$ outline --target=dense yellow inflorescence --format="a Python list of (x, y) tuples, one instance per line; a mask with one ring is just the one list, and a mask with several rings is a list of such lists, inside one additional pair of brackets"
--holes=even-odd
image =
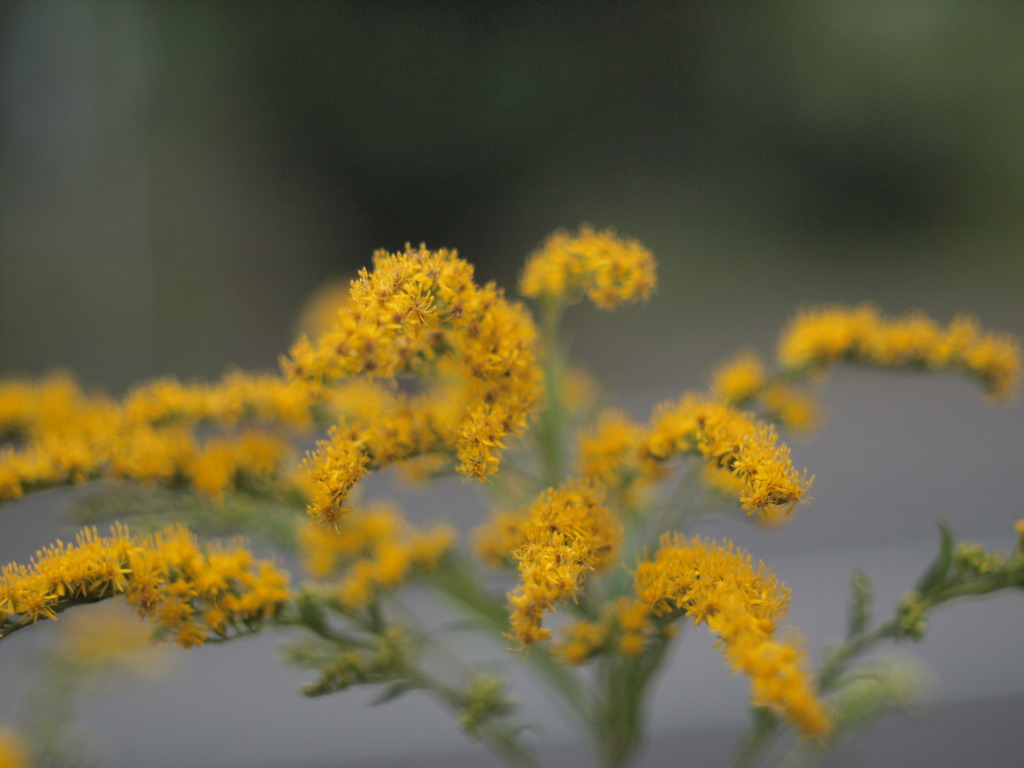
[[(418, 531), (390, 506), (351, 510), (348, 498), (367, 474), (395, 465), (421, 477), (453, 467), (466, 478), (486, 479), (498, 472), (506, 442), (525, 431), (550, 386), (554, 429), (540, 439), (562, 440), (560, 419), (583, 421), (598, 401), (593, 383), (579, 374), (567, 375), (556, 353), (556, 321), (564, 305), (587, 298), (604, 310), (649, 298), (656, 286), (655, 259), (639, 242), (585, 226), (577, 233), (555, 232), (528, 261), (519, 285), (524, 296), (543, 302), (548, 370), (538, 363), (538, 334), (530, 313), (493, 284), (477, 285), (472, 266), (450, 251), (407, 246), (401, 254), (380, 251), (343, 293), (337, 284), (320, 296), (303, 320), (307, 331), (282, 362), (283, 375), (229, 374), (211, 385), (159, 379), (132, 389), (120, 400), (86, 394), (63, 373), (38, 381), (0, 382), (0, 503), (38, 488), (105, 477), (189, 487), (214, 501), (239, 488), (302, 491), (316, 526), (303, 525), (298, 534), (300, 553), (321, 597), (350, 618), (378, 617), (381, 596), (450, 562), (457, 535), (447, 525)], [(573, 479), (543, 491), (526, 510), (498, 513), (476, 536), (476, 551), (487, 564), (517, 565), (520, 583), (508, 594), (510, 636), (520, 648), (550, 639), (544, 621), (565, 599), (578, 599), (590, 574), (616, 565), (625, 519), (639, 521), (650, 487), (669, 475), (672, 459), (689, 455), (703, 460), (705, 484), (736, 498), (747, 513), (776, 522), (807, 496), (812, 479), (795, 469), (774, 428), (811, 429), (819, 416), (806, 380), (836, 361), (966, 372), (980, 378), (993, 398), (1012, 394), (1020, 375), (1020, 343), (1007, 335), (982, 330), (973, 318), (959, 317), (944, 328), (921, 314), (885, 319), (872, 305), (811, 309), (795, 316), (779, 341), (775, 370), (754, 352), (741, 352), (713, 371), (707, 394), (690, 394), (658, 406), (645, 425), (616, 410), (603, 411), (580, 439)], [(809, 737), (827, 734), (831, 718), (815, 692), (799, 638), (776, 631), (788, 604), (789, 591), (762, 564), (755, 568), (744, 550), (670, 533), (634, 569), (635, 596), (626, 597), (608, 579), (609, 597), (584, 603), (585, 620), (566, 623), (550, 654), (568, 664), (583, 664), (604, 653), (635, 658), (663, 650), (683, 614), (713, 631), (731, 668), (752, 679), (752, 704), (773, 709)], [(180, 525), (140, 538), (117, 524), (106, 538), (86, 528), (71, 546), (59, 542), (38, 552), (29, 566), (10, 564), (0, 572), (0, 637), (77, 605), (120, 595), (163, 634), (188, 647), (253, 631), (280, 611), (289, 597), (286, 574), (239, 545), (205, 546)], [(296, 431), (332, 422), (303, 464), (301, 481), (285, 479)], [(120, 636), (81, 632), (76, 651), (86, 663), (122, 648)], [(27, 765), (27, 756), (14, 737), (0, 729), (0, 767)], [(1000, 565), (979, 549), (959, 548), (960, 565), (986, 573)], [(530, 482), (526, 471), (501, 489), (517, 493)]]
[(646, 437), (646, 429), (634, 423), (624, 412), (615, 409), (607, 409), (600, 414), (594, 427), (580, 437), (577, 464), (579, 474), (588, 480), (608, 489), (630, 489), (641, 476), (646, 477), (653, 467), (643, 464), (639, 450)]
[(210, 637), (224, 637), (251, 631), (276, 612), (289, 596), (287, 574), (270, 561), (258, 560), (243, 546), (200, 545), (196, 537), (181, 526), (172, 526), (150, 536), (132, 537), (124, 526), (116, 524), (108, 537), (100, 537), (94, 529), (84, 529), (70, 546), (60, 541), (39, 551), (28, 566), (13, 564), (5, 566), (0, 574), (0, 636), (41, 619), (55, 619), (65, 609), (122, 594), (139, 613), (152, 619), (161, 631), (185, 647), (201, 645)]
[(715, 368), (711, 375), (710, 393), (712, 397), (729, 405), (752, 409), (784, 428), (797, 432), (809, 432), (816, 427), (820, 419), (819, 407), (811, 392), (799, 384), (771, 375), (764, 360), (756, 352), (745, 351), (738, 353)]
[(837, 306), (806, 310), (796, 316), (781, 336), (778, 348), (778, 361), (783, 368), (796, 370), (821, 368), (841, 359), (881, 366), (916, 366), (939, 370), (960, 370), (981, 378), (990, 396), (997, 398), (1010, 397), (1016, 389), (1021, 370), (1021, 350), (1019, 341), (1011, 335), (983, 330), (974, 317), (958, 316), (945, 328), (923, 314), (915, 313), (895, 318), (883, 317), (876, 308), (867, 303), (853, 308)]
[[(362, 397), (351, 400), (335, 431), (307, 461), (317, 489), (308, 511), (317, 522), (334, 523), (346, 512), (345, 499), (354, 482), (365, 473), (428, 452), (455, 454), (458, 471), (469, 478), (484, 478), (496, 472), (505, 437), (522, 433), (541, 398), (544, 378), (536, 360), (536, 328), (522, 304), (506, 300), (502, 291), (490, 283), (479, 287), (473, 280), (473, 268), (453, 251), (407, 247), (403, 254), (375, 253), (373, 271), (363, 270), (352, 284), (350, 301), (339, 310), (335, 325), (316, 340), (300, 339), (283, 365), (291, 377), (329, 390), (322, 395), (345, 411), (344, 394), (351, 385)], [(397, 383), (408, 378), (422, 384), (419, 392), (403, 393)]]
[(731, 406), (694, 394), (687, 394), (677, 402), (664, 403), (656, 409), (648, 425), (639, 427), (619, 412), (608, 412), (599, 421), (596, 429), (581, 440), (579, 471), (584, 480), (612, 490), (626, 490), (631, 493), (664, 476), (666, 461), (680, 455), (696, 455), (731, 475), (742, 507), (750, 514), (757, 513), (764, 519), (775, 519), (790, 512), (794, 505), (806, 497), (812, 480), (793, 467), (788, 448), (779, 443), (774, 428)]
[[(292, 447), (278, 432), (281, 428), (294, 429), (309, 427), (314, 400), (309, 388), (274, 376), (231, 373), (213, 384), (185, 384), (165, 378), (133, 388), (121, 402), (83, 393), (69, 376), (58, 374), (39, 381), (12, 381), (0, 383), (0, 435), (10, 442), (0, 448), (0, 501), (19, 498), (26, 489), (81, 482), (97, 477), (123, 478), (150, 483), (190, 483), (196, 491), (218, 499), (244, 478), (262, 479), (275, 476)], [(214, 436), (205, 441), (196, 433), (199, 426), (215, 428)]]
[(656, 263), (651, 253), (635, 240), (618, 237), (613, 230), (596, 231), (584, 225), (576, 236), (561, 230), (550, 236), (541, 248), (529, 258), (521, 278), (520, 291), (524, 296), (557, 301), (576, 302), (583, 294), (601, 309), (612, 309), (622, 304), (648, 299), (656, 287)]
[(738, 406), (743, 406), (760, 393), (767, 380), (767, 371), (764, 361), (756, 352), (742, 351), (733, 356), (730, 360), (713, 370), (710, 389), (713, 397)]
[(305, 568), (314, 578), (324, 581), (341, 576), (331, 587), (340, 604), (350, 611), (371, 605), (382, 592), (397, 589), (414, 575), (429, 572), (437, 566), (442, 557), (456, 545), (456, 531), (448, 526), (439, 526), (423, 531), (412, 528), (393, 506), (379, 504), (363, 511), (353, 511), (336, 527), (303, 525), (299, 530), (299, 540)]
[(747, 553), (729, 543), (725, 547), (696, 538), (687, 539), (678, 534), (666, 534), (653, 560), (642, 561), (635, 570), (636, 595), (659, 616), (680, 612), (690, 617), (696, 625), (704, 624), (719, 638), (726, 658), (734, 671), (741, 672), (752, 679), (752, 705), (768, 707), (782, 715), (808, 736), (822, 736), (830, 729), (829, 715), (815, 693), (804, 653), (795, 637), (776, 639), (777, 622), (785, 616), (790, 592), (761, 564), (754, 568)]
[(511, 636), (521, 644), (529, 645), (549, 637), (551, 631), (540, 626), (545, 614), (553, 611), (560, 600), (573, 597), (580, 591), (589, 572), (602, 569), (614, 561), (621, 538), (621, 527), (615, 514), (607, 507), (601, 493), (577, 482), (544, 491), (523, 516), (521, 525), (515, 533), (516, 543), (511, 553), (519, 565), (521, 585), (509, 593)]
[(656, 411), (644, 450), (651, 457), (662, 460), (681, 453), (696, 452), (713, 465), (726, 469), (744, 484), (738, 500), (748, 513), (760, 513), (762, 517), (771, 518), (787, 513), (806, 495), (812, 480), (794, 469), (787, 446), (779, 444), (774, 428), (758, 421), (748, 414), (717, 402), (705, 400), (698, 396), (686, 395), (676, 404), (662, 406)]
[(552, 651), (555, 656), (568, 664), (577, 665), (583, 664), (602, 652), (630, 657), (640, 656), (647, 649), (648, 639), (652, 629), (651, 623), (652, 611), (649, 605), (640, 600), (624, 597), (603, 604), (600, 617), (595, 621), (582, 620), (571, 623), (564, 628), (561, 640), (554, 644)]

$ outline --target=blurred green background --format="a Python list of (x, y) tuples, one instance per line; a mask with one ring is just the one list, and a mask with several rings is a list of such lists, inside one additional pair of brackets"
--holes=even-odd
[(966, 2), (610, 3), (515, 3), (486, 8), (478, 3), (238, 3), (78, 2), (6, 2), (0, 11), (0, 369), (36, 375), (66, 365), (89, 385), (119, 388), (154, 374), (215, 377), (228, 365), (267, 369), (290, 344), (296, 311), (320, 281), (367, 265), (374, 248), (400, 249), (405, 241), (457, 248), (480, 272), (513, 290), (521, 261), (556, 227), (611, 226), (646, 243), (663, 263), (660, 293), (651, 305), (610, 315), (584, 309), (574, 316), (577, 353), (622, 388), (643, 380), (699, 385), (709, 365), (740, 345), (769, 349), (780, 324), (802, 302), (874, 300), (891, 313), (920, 307), (947, 321), (958, 309), (974, 310), (987, 324), (1024, 333), (1024, 215), (1024, 7), (1010, 3)]

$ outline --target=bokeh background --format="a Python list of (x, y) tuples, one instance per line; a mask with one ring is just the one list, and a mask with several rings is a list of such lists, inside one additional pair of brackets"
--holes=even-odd
[[(704, 383), (708, 368), (740, 346), (770, 352), (779, 327), (803, 303), (874, 301), (889, 313), (921, 308), (944, 322), (966, 309), (991, 326), (1024, 335), (1024, 5), (965, 1), (726, 3), (317, 3), (8, 2), (0, 6), (0, 368), (6, 376), (71, 368), (87, 386), (118, 390), (151, 376), (216, 377), (228, 367), (270, 369), (290, 344), (302, 301), (324, 280), (354, 274), (377, 248), (400, 249), (406, 241), (456, 249), (511, 292), (524, 257), (557, 227), (611, 226), (651, 247), (661, 264), (659, 293), (649, 305), (606, 314), (582, 306), (568, 319), (574, 352), (640, 418), (659, 400)], [(804, 629), (813, 652), (842, 632), (846, 577), (858, 563), (871, 565), (883, 610), (930, 559), (936, 519), (949, 519), (957, 533), (1006, 548), (1011, 542), (1024, 460), (1021, 408), (985, 405), (976, 386), (958, 379), (844, 371), (826, 388), (827, 419), (818, 437), (794, 444), (794, 456), (817, 475), (814, 504), (787, 531), (768, 533), (726, 522), (707, 533), (732, 536), (766, 559), (794, 590), (793, 622)], [(88, 706), (110, 765), (331, 765), (490, 764), (480, 751), (464, 751), (455, 725), (423, 701), (367, 711), (362, 694), (306, 703), (294, 692), (301, 679), (280, 669), (270, 640), (185, 655), (172, 685), (107, 694)], [(890, 718), (858, 747), (837, 754), (834, 765), (968, 764), (1017, 765), (1024, 742), (1015, 724), (1024, 702), (1024, 603), (1003, 598), (943, 613), (922, 652), (942, 680), (922, 721)], [(726, 764), (730, 737), (743, 726), (744, 682), (730, 679), (713, 649), (695, 637), (696, 655), (678, 659), (655, 701), (650, 766), (687, 753), (694, 765)], [(60, 496), (4, 508), (0, 561), (22, 556), (52, 538)], [(0, 668), (0, 719), (10, 719), (34, 643), (25, 632), (6, 642)], [(587, 765), (587, 759), (556, 724), (544, 738), (564, 765)], [(427, 510), (476, 503), (472, 492), (454, 488), (447, 500), (416, 499)]]

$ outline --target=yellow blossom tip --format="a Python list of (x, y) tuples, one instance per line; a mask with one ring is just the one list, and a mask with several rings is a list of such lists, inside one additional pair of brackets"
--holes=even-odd
[(635, 240), (620, 237), (612, 230), (595, 231), (585, 224), (575, 236), (561, 230), (550, 236), (539, 251), (535, 252), (528, 260), (520, 281), (520, 291), (526, 297), (571, 302), (585, 294), (600, 309), (613, 309), (619, 305), (648, 299), (656, 285), (656, 263), (650, 252)]
[(975, 318), (966, 315), (956, 316), (945, 328), (921, 313), (912, 313), (899, 317), (884, 317), (874, 305), (862, 304), (855, 307), (831, 306), (800, 311), (790, 322), (780, 337), (777, 354), (780, 365), (786, 370), (803, 371), (821, 368), (838, 361), (845, 360), (886, 367), (903, 366), (962, 371), (977, 377), (983, 382), (988, 396), (994, 399), (1007, 399), (1017, 391), (1021, 373), (1021, 342), (1009, 334), (983, 330)]

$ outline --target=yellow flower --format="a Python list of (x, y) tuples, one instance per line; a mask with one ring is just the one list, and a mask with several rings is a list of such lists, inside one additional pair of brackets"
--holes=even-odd
[(714, 465), (732, 472), (744, 484), (739, 499), (747, 513), (759, 512), (763, 516), (771, 518), (787, 513), (807, 494), (813, 479), (794, 470), (787, 446), (779, 444), (774, 429), (745, 413), (720, 403), (704, 400), (696, 395), (686, 395), (677, 404), (664, 404), (655, 412), (643, 451), (655, 461), (663, 461), (679, 454), (697, 453)]
[[(352, 283), (350, 301), (338, 313), (335, 324), (314, 341), (300, 339), (283, 365), (288, 376), (318, 388), (318, 395), (337, 409), (338, 425), (306, 464), (318, 488), (308, 511), (315, 520), (334, 523), (345, 510), (344, 498), (363, 474), (427, 453), (453, 455), (458, 459), (457, 470), (468, 478), (483, 479), (496, 472), (505, 436), (522, 434), (540, 401), (544, 379), (536, 357), (537, 332), (524, 306), (507, 300), (494, 284), (478, 285), (473, 281), (473, 268), (453, 251), (406, 247), (404, 254), (375, 253), (373, 271), (363, 269)], [(399, 390), (399, 380), (413, 382), (414, 395)]]
[(805, 655), (795, 635), (781, 641), (775, 638), (777, 621), (784, 617), (790, 593), (761, 563), (755, 570), (748, 554), (729, 543), (724, 547), (695, 538), (688, 540), (678, 534), (665, 534), (654, 559), (641, 562), (634, 573), (637, 596), (659, 616), (680, 612), (690, 617), (696, 625), (704, 624), (720, 638), (725, 657), (733, 669), (749, 676), (752, 681), (752, 704), (771, 708), (789, 720), (807, 736), (821, 736), (830, 729), (829, 715), (815, 694)]
[(343, 439), (338, 428), (332, 428), (330, 439), (318, 443), (317, 453), (308, 455), (305, 463), (314, 488), (312, 499), (308, 509), (310, 515), (317, 523), (336, 525), (342, 516), (350, 510), (343, 504), (353, 486), (367, 473), (369, 460), (362, 442)]
[(554, 645), (552, 652), (568, 664), (579, 665), (585, 663), (600, 653), (618, 653), (624, 656), (640, 656), (647, 649), (647, 637), (652, 626), (650, 622), (651, 608), (641, 600), (622, 597), (601, 605), (600, 618), (596, 622), (582, 621), (573, 622), (563, 629), (563, 640)]
[(379, 504), (363, 511), (353, 511), (342, 519), (336, 528), (304, 525), (299, 530), (299, 541), (305, 569), (318, 580), (326, 580), (337, 573), (342, 577), (336, 591), (342, 604), (351, 609), (363, 607), (372, 603), (381, 592), (398, 588), (412, 576), (435, 569), (443, 556), (455, 546), (456, 532), (448, 526), (437, 526), (425, 531), (417, 530), (407, 524), (395, 507)]
[(589, 226), (583, 226), (575, 237), (561, 230), (550, 236), (539, 251), (535, 252), (528, 260), (520, 282), (520, 291), (525, 297), (574, 302), (584, 293), (600, 309), (613, 309), (619, 305), (648, 299), (656, 286), (656, 263), (650, 252), (635, 240), (620, 238), (611, 230), (596, 232)]
[(712, 375), (711, 392), (714, 397), (734, 405), (743, 405), (759, 393), (765, 383), (766, 375), (764, 362), (756, 353), (747, 351), (739, 353), (715, 369)]
[[(277, 376), (232, 373), (212, 384), (183, 384), (173, 379), (160, 379), (134, 387), (120, 403), (81, 393), (70, 377), (61, 374), (36, 382), (19, 381), (0, 383), (0, 434), (21, 439), (17, 446), (0, 447), (0, 501), (18, 498), (24, 491), (67, 483), (82, 483), (98, 476), (125, 478), (148, 484), (172, 484), (191, 477), (198, 491), (219, 499), (240, 476), (272, 478), (276, 473), (284, 444), (277, 432), (283, 427), (301, 428), (309, 425), (315, 401), (314, 392), (302, 382), (288, 382)], [(251, 426), (240, 435), (217, 436), (214, 428), (227, 429), (243, 423)], [(201, 424), (204, 432), (214, 432), (205, 445), (196, 435)]]
[(977, 320), (968, 316), (958, 316), (945, 328), (918, 312), (895, 318), (884, 318), (872, 305), (864, 304), (854, 308), (835, 306), (801, 311), (790, 323), (779, 340), (778, 359), (783, 368), (795, 371), (820, 368), (843, 359), (879, 366), (911, 366), (964, 371), (981, 379), (992, 398), (1006, 398), (1015, 392), (1019, 382), (1021, 366), (1020, 340), (1007, 334), (982, 330)]
[(605, 506), (603, 498), (595, 489), (576, 483), (570, 483), (557, 488), (547, 489), (531, 506), (524, 515), (526, 521), (512, 555), (518, 561), (521, 580), (520, 586), (509, 593), (511, 635), (525, 646), (546, 639), (551, 631), (540, 627), (544, 614), (554, 610), (557, 601), (578, 594), (589, 571), (602, 569), (613, 561), (621, 536), (621, 529), (613, 512)]
[(760, 396), (762, 412), (788, 430), (805, 433), (815, 431), (821, 419), (820, 409), (814, 396), (808, 390), (785, 384), (777, 384), (762, 389)]
[(580, 477), (610, 489), (624, 488), (645, 472), (639, 465), (638, 448), (645, 436), (644, 429), (634, 423), (621, 411), (612, 409), (602, 412), (595, 427), (581, 438), (578, 462)]
[[(149, 537), (131, 537), (126, 527), (115, 524), (109, 537), (100, 537), (94, 528), (81, 530), (72, 546), (59, 541), (37, 553), (30, 566), (10, 564), (0, 574), (0, 636), (42, 619), (51, 619), (67, 608), (120, 594), (144, 616), (153, 617), (161, 629), (186, 647), (201, 644), (208, 636), (250, 631), (275, 613), (288, 598), (287, 575), (268, 561), (257, 561), (239, 543), (230, 548), (217, 545), (200, 546), (198, 540), (182, 526), (171, 526)], [(216, 626), (205, 624), (204, 615), (216, 617)]]

